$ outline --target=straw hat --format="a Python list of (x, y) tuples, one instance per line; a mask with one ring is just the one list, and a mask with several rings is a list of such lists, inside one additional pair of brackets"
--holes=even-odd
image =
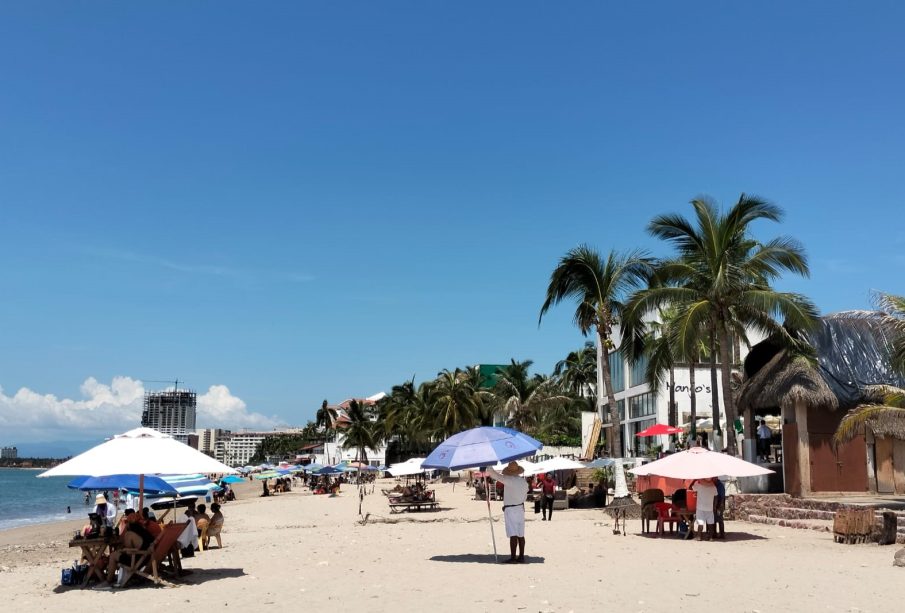
[(108, 503), (107, 502), (107, 501), (103, 494), (98, 494), (96, 495), (96, 499), (95, 501), (97, 505), (104, 504)]
[(508, 464), (501, 472), (503, 475), (512, 476), (521, 475), (525, 470), (515, 461), (510, 461)]

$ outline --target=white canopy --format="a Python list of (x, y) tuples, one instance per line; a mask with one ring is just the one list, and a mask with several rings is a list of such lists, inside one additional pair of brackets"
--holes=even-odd
[[(525, 459), (521, 459), (516, 461), (518, 465), (522, 467), (524, 470), (523, 476), (532, 476), (545, 471), (538, 469), (538, 464)], [(492, 467), (499, 472), (500, 472), (509, 464), (499, 463)]]
[(113, 438), (65, 462), (42, 473), (37, 477), (66, 476), (104, 476), (114, 474), (139, 474), (234, 473), (238, 471), (164, 434), (150, 428), (136, 428)]
[(573, 470), (586, 468), (585, 465), (577, 461), (562, 457), (555, 457), (550, 459), (542, 461), (536, 464), (537, 472), (550, 472), (560, 470)]
[(405, 462), (397, 463), (390, 466), (387, 470), (392, 476), (408, 476), (418, 474), (425, 472), (425, 469), (422, 468), (422, 463), (426, 458), (411, 458)]

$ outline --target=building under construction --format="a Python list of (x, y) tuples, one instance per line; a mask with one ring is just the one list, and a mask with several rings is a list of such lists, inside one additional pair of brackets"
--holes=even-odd
[(189, 434), (195, 434), (197, 395), (195, 391), (175, 389), (158, 392), (146, 392), (141, 421), (141, 425), (169, 435), (182, 442), (187, 443)]

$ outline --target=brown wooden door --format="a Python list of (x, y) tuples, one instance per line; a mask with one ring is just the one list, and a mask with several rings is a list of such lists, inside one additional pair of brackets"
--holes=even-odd
[(811, 489), (815, 492), (866, 492), (868, 488), (866, 461), (866, 446), (863, 436), (858, 436), (851, 441), (836, 448), (832, 441), (832, 433), (809, 432), (811, 480)]
[(896, 494), (905, 494), (905, 441), (901, 440), (895, 439), (893, 445), (893, 455), (894, 471), (895, 491)]
[(895, 482), (893, 458), (893, 439), (889, 438), (876, 438), (874, 447), (875, 451), (875, 460), (877, 484), (877, 492), (884, 494), (891, 494), (895, 492)]
[(802, 492), (801, 489), (801, 481), (799, 468), (798, 437), (798, 427), (796, 423), (782, 425), (783, 461), (785, 492), (793, 496), (800, 496)]

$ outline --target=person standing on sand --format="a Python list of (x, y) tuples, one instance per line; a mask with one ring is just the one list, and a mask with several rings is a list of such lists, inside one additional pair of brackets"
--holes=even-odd
[[(510, 540), (510, 549), (511, 557), (505, 562), (512, 563), (524, 563), (525, 535), (525, 520), (524, 505), (529, 489), (529, 484), (522, 475), (525, 470), (514, 461), (510, 462), (500, 473), (489, 466), (486, 470), (490, 477), (503, 484), (504, 488), (503, 497), (503, 509), (506, 533)], [(518, 557), (515, 556), (518, 549)]]
[(542, 496), (542, 521), (545, 521), (549, 518), (552, 522), (554, 496), (556, 487), (556, 482), (548, 472), (541, 480)]

